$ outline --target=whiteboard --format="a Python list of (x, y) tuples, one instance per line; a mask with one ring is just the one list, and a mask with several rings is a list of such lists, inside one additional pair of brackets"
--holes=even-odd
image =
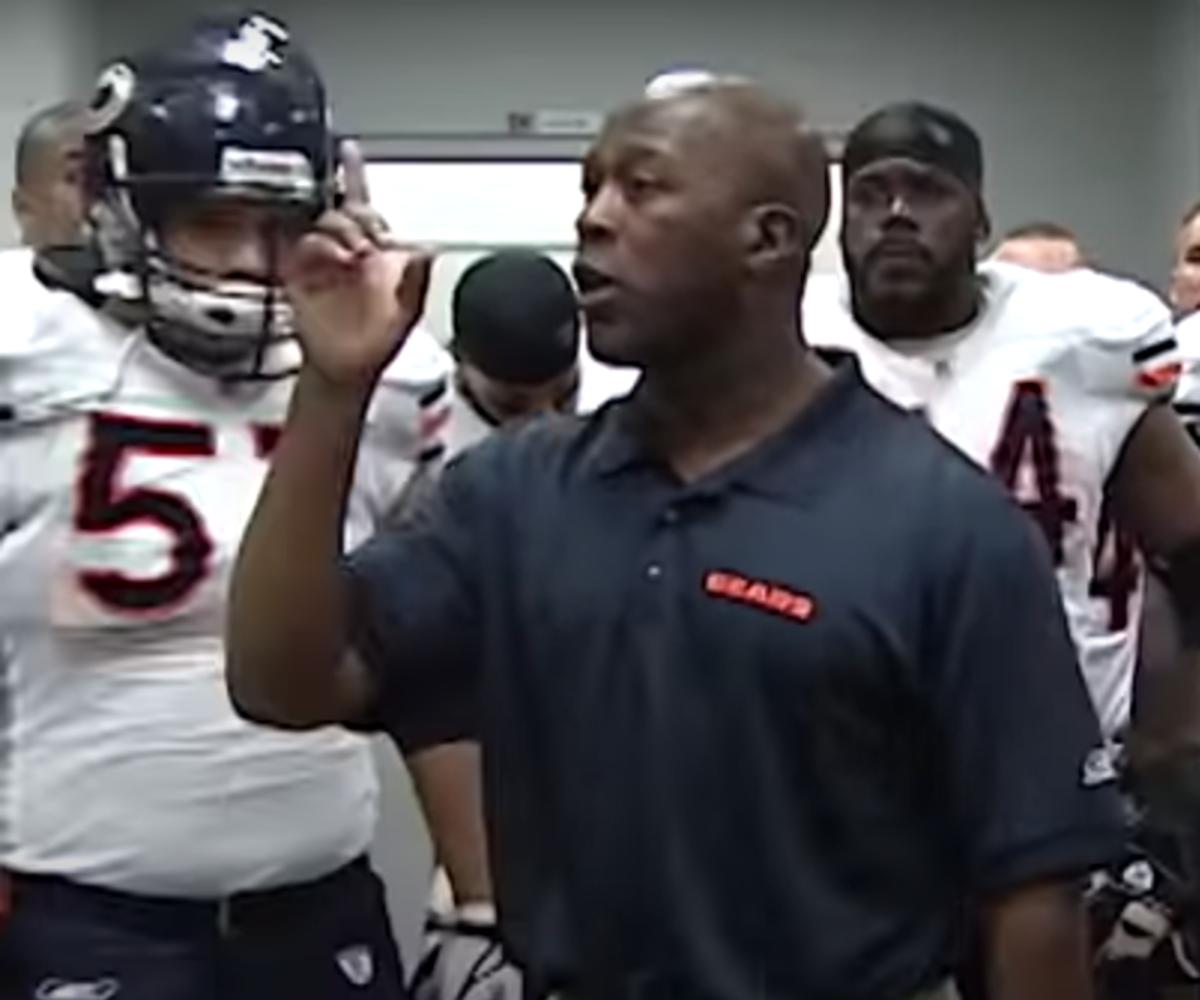
[[(575, 243), (575, 221), (582, 207), (581, 170), (578, 160), (379, 160), (367, 162), (367, 180), (375, 207), (404, 241), (427, 245), (437, 250), (424, 324), (442, 345), (450, 342), (450, 306), (453, 290), (461, 274), (474, 260), (499, 248), (514, 247), (543, 251), (569, 274)], [(813, 272), (834, 273), (841, 269), (837, 230), (840, 217), (840, 163), (831, 165), (832, 210), (829, 223), (818, 245), (813, 262)], [(621, 375), (612, 380), (585, 380), (583, 406), (590, 409), (588, 395), (602, 396), (631, 380)]]

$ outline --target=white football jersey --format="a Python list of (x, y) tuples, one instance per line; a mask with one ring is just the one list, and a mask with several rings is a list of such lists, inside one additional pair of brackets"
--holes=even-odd
[[(6, 316), (28, 315), (35, 307), (34, 303), (46, 293), (33, 271), (34, 255), (30, 249), (22, 247), (0, 250), (0, 287), (4, 295), (4, 308)], [(32, 331), (28, 324), (6, 322), (0, 328), (0, 353), (11, 353), (19, 349), (17, 341), (29, 337)]]
[(883, 342), (870, 336), (854, 322), (845, 278), (815, 279), (805, 296), (802, 324), (812, 346), (855, 353), (868, 383), (901, 406), (923, 411), (937, 430), (979, 464), (994, 472), (1042, 529), (1053, 553), (1068, 619), (1086, 679), (1105, 735), (1114, 736), (1129, 722), (1142, 592), (1141, 566), (1131, 538), (1116, 529), (1105, 502), (1105, 487), (1128, 435), (1150, 404), (1169, 397), (1180, 369), (1168, 310), (1154, 295), (1131, 283), (1086, 270), (1052, 276), (1000, 263), (980, 266), (984, 302), (977, 319), (966, 328), (932, 339)]
[[(172, 361), (136, 332), (101, 316), (68, 293), (43, 291), (25, 314), (6, 317), (8, 329), (23, 323), (27, 335), (0, 341), (0, 629), (8, 650), (3, 687), (6, 707), (0, 864), (27, 873), (50, 873), (131, 892), (208, 899), (320, 877), (363, 852), (372, 838), (379, 789), (366, 739), (337, 727), (303, 733), (280, 731), (242, 721), (229, 704), (224, 678), (223, 619), (231, 566), (285, 415), (293, 380), (223, 386)], [(347, 545), (356, 545), (395, 509), (434, 456), (446, 375), (444, 360), (416, 335), (386, 374), (369, 410), (345, 532)]]
[(462, 395), (457, 386), (451, 383), (449, 397), (449, 418), (445, 436), (446, 452), (448, 459), (481, 442), (493, 433), (495, 426), (483, 417), (472, 403)]
[[(641, 372), (637, 369), (609, 365), (596, 360), (587, 349), (586, 344), (581, 343), (579, 354), (579, 386), (574, 413), (585, 414), (593, 412), (610, 401), (629, 394), (635, 386)], [(453, 456), (485, 439), (496, 430), (496, 426), (481, 415), (474, 405), (465, 398), (452, 383), (449, 408), (450, 416), (445, 438), (447, 456)]]

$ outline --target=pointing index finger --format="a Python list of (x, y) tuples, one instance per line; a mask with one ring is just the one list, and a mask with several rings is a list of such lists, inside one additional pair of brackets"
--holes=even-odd
[(365, 162), (360, 145), (355, 140), (344, 140), (340, 147), (340, 156), (343, 172), (344, 203), (353, 206), (369, 206), (369, 191), (366, 176)]

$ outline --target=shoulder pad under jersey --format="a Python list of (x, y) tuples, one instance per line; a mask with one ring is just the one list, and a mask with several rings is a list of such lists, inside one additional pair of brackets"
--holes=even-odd
[(1166, 305), (1151, 291), (1132, 281), (1084, 268), (1061, 274), (1044, 274), (1016, 266), (991, 263), (984, 268), (1015, 283), (1005, 305), (1013, 311), (1007, 322), (1034, 325), (1048, 334), (1063, 337), (1063, 350), (1074, 352), (1074, 366), (1086, 392), (1099, 396), (1149, 401), (1172, 397), (1181, 367), (1173, 325)]
[(0, 267), (0, 307), (4, 311), (0, 346), (0, 411), (7, 419), (21, 422), (37, 420), (109, 395), (118, 384), (124, 364), (139, 335), (96, 311), (68, 292), (48, 290), (33, 277), (32, 270)]
[(442, 436), (449, 413), (449, 380), (452, 369), (451, 357), (425, 329), (419, 327), (412, 332), (399, 353), (382, 374), (368, 412), (367, 425), (374, 433), (383, 435), (389, 447), (416, 457), (425, 457), (442, 450)]

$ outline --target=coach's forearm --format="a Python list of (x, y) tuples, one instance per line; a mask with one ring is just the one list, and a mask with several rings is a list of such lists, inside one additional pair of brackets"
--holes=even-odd
[(476, 742), (462, 741), (428, 748), (408, 755), (406, 761), (435, 851), (436, 860), (446, 869), (457, 905), (492, 901), (492, 885), (488, 861), (486, 830), (484, 816), (480, 747)]
[(359, 693), (345, 677), (346, 631), (346, 586), (340, 568), (343, 522), (369, 390), (337, 389), (306, 369), (298, 378), (287, 423), (274, 454), (265, 485), (244, 536), (233, 575), (227, 621), (227, 681), (234, 704), (244, 714), (259, 721), (301, 727), (343, 721), (357, 713)]
[(988, 980), (990, 1000), (1091, 1000), (1092, 994), (1088, 948), (1088, 932), (1080, 888), (1069, 880), (1030, 885), (991, 902), (985, 909), (986, 945), (988, 957)]

